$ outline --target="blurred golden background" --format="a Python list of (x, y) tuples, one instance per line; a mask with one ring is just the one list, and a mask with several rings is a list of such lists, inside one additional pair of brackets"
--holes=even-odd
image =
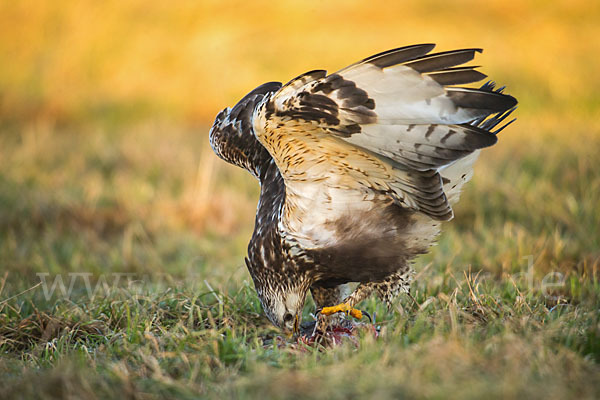
[(476, 60), (491, 77), (506, 85), (521, 100), (520, 113), (573, 118), (588, 116), (599, 107), (598, 94), (591, 88), (600, 89), (600, 6), (598, 2), (580, 0), (538, 1), (499, 0), (483, 1), (295, 1), (208, 1), (182, 0), (167, 2), (132, 0), (83, 1), (73, 0), (30, 2), (2, 0), (0, 8), (0, 82), (2, 119), (22, 122), (43, 119), (59, 122), (81, 121), (90, 118), (105, 118), (107, 113), (127, 120), (149, 116), (210, 124), (217, 111), (227, 105), (232, 105), (244, 94), (259, 84), (271, 80), (285, 81), (310, 69), (323, 68), (333, 71), (368, 55), (391, 48), (422, 42), (437, 42), (439, 51), (463, 47), (481, 47), (486, 50)]

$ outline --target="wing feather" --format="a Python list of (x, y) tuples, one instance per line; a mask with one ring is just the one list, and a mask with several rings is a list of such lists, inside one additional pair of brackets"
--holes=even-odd
[(381, 68), (385, 68), (390, 66), (399, 64), (413, 60), (426, 55), (435, 48), (435, 44), (420, 44), (416, 45), (405, 46), (375, 54), (345, 68), (349, 69), (357, 65), (368, 63), (375, 65)]
[(433, 72), (465, 63), (472, 60), (475, 56), (475, 52), (481, 53), (483, 49), (459, 49), (461, 50), (446, 51), (424, 56), (414, 61), (403, 64), (421, 73)]
[[(463, 49), (430, 54), (435, 45), (424, 44), (394, 49), (366, 58), (328, 76), (324, 70), (310, 71), (287, 83), (255, 112), (254, 133), (274, 158), (287, 184), (291, 177), (300, 175), (305, 179), (320, 180), (322, 176), (311, 176), (304, 163), (323, 163), (331, 166), (328, 171), (350, 176), (362, 185), (365, 181), (375, 189), (387, 191), (389, 197), (403, 206), (420, 211), (437, 220), (448, 220), (454, 214), (443, 190), (447, 189), (439, 172), (479, 149), (493, 145), (497, 139), (491, 128), (505, 118), (517, 101), (489, 83), (478, 89), (454, 86), (483, 80), (486, 76), (471, 66), (465, 66), (481, 49)], [(387, 178), (369, 181), (370, 170), (357, 172), (345, 159), (348, 151), (362, 153), (365, 161), (358, 164), (369, 165), (380, 173), (384, 170)], [(294, 150), (284, 151), (276, 147), (287, 145)], [(328, 169), (322, 166), (313, 170), (321, 173)], [(290, 158), (289, 151), (296, 153)]]
[(463, 68), (450, 68), (428, 74), (429, 77), (433, 79), (439, 84), (444, 86), (449, 85), (466, 84), (480, 81), (486, 78), (486, 75), (473, 69), (476, 67), (465, 67)]

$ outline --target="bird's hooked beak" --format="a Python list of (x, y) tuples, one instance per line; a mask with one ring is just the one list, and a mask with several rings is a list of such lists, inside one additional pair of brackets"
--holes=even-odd
[(294, 322), (293, 330), (287, 334), (288, 338), (288, 339), (292, 339), (298, 336), (299, 332), (299, 330), (300, 320), (298, 315), (296, 315)]

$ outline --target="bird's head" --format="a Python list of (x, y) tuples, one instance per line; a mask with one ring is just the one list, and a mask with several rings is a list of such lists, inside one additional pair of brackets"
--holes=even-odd
[(294, 289), (287, 288), (283, 291), (283, 287), (273, 288), (266, 286), (261, 288), (257, 287), (257, 292), (262, 305), (265, 312), (270, 321), (276, 326), (288, 333), (296, 334), (299, 329), (304, 304), (306, 295), (306, 291), (300, 288)]
[(276, 278), (270, 276), (268, 280), (263, 280), (256, 274), (252, 274), (256, 290), (264, 312), (272, 323), (289, 334), (294, 334), (298, 333), (301, 321), (302, 313), (308, 289), (308, 283), (302, 278), (291, 280), (289, 276)]

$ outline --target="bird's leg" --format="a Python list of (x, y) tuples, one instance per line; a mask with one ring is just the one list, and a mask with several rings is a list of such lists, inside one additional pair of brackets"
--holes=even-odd
[(380, 298), (386, 305), (391, 310), (393, 302), (401, 293), (409, 293), (411, 283), (414, 273), (413, 269), (408, 265), (401, 267), (397, 272), (390, 275), (384, 280), (373, 284), (373, 288)]
[(351, 295), (346, 298), (342, 303), (329, 307), (325, 307), (321, 310), (321, 314), (326, 316), (335, 314), (341, 312), (345, 313), (357, 319), (362, 319), (363, 313), (359, 310), (354, 308), (354, 306), (364, 300), (372, 293), (374, 289), (371, 283), (360, 284)]
[[(413, 272), (409, 265), (403, 265), (397, 272), (390, 274), (387, 278), (380, 282), (376, 282), (362, 283), (342, 302), (336, 305), (322, 308), (319, 314), (319, 321), (317, 324), (317, 329), (323, 321), (338, 313), (342, 312), (355, 318), (361, 319), (364, 313), (354, 307), (374, 292), (385, 302), (388, 307), (391, 307), (393, 301), (400, 293), (404, 292), (408, 293)], [(336, 304), (334, 300), (327, 304)]]

